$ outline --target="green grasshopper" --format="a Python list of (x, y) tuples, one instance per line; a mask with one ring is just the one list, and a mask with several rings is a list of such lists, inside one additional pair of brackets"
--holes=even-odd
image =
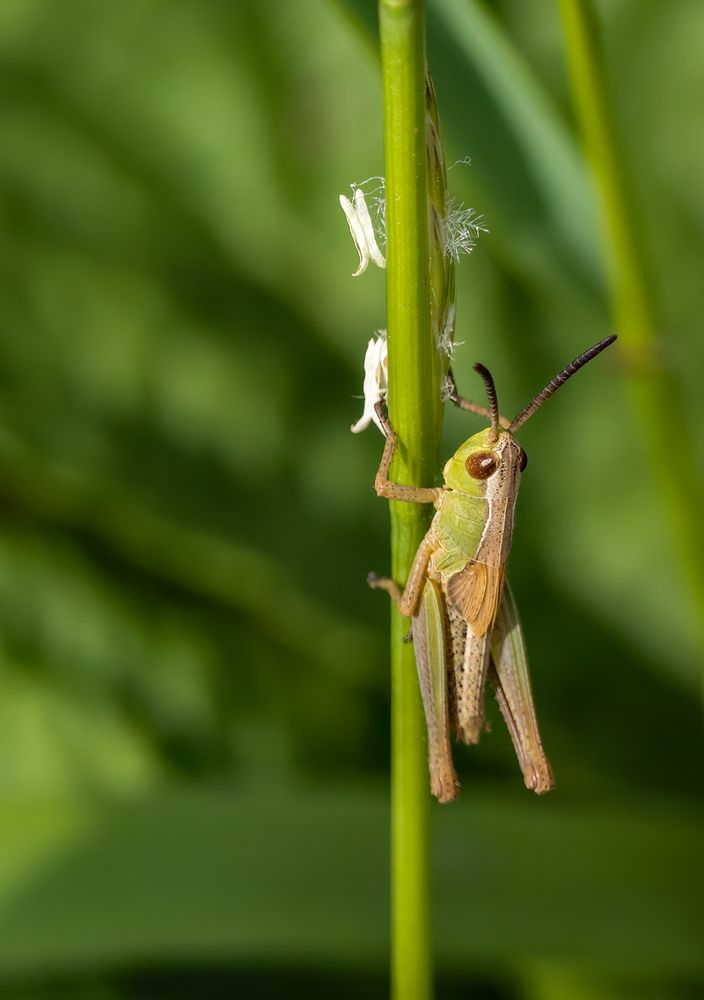
[(511, 422), (500, 416), (493, 378), (483, 364), (474, 365), (485, 384), (489, 405), (487, 409), (459, 396), (451, 374), (449, 399), (457, 406), (489, 418), (492, 424), (465, 441), (443, 468), (443, 487), (416, 487), (392, 482), (388, 478), (397, 440), (380, 403), (377, 410), (387, 438), (374, 485), (377, 495), (398, 501), (434, 504), (437, 512), (416, 554), (403, 594), (392, 580), (369, 574), (369, 585), (388, 591), (403, 615), (411, 618), (411, 631), (428, 734), (429, 765), (431, 792), (442, 802), (452, 801), (459, 791), (449, 743), (452, 731), (464, 743), (475, 744), (486, 727), (484, 706), (486, 682), (490, 682), (511, 736), (527, 788), (541, 795), (554, 787), (553, 773), (542, 746), (533, 701), (523, 636), (515, 601), (505, 576), (505, 567), (511, 546), (516, 498), (528, 457), (512, 436), (563, 383), (617, 339), (610, 335), (568, 364)]

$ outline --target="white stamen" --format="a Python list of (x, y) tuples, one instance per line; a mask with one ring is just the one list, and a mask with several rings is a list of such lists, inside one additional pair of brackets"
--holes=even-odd
[(359, 256), (359, 265), (353, 276), (360, 276), (366, 269), (370, 260), (381, 268), (385, 268), (386, 262), (384, 257), (379, 248), (364, 193), (360, 187), (355, 187), (352, 201), (342, 194), (338, 198), (348, 223), (353, 240)]
[(452, 196), (448, 196), (447, 202), (445, 223), (446, 231), (445, 244), (443, 248), (445, 256), (458, 262), (461, 254), (470, 254), (475, 247), (478, 239), (482, 233), (487, 233), (488, 229), (484, 222), (484, 216), (476, 213), (474, 209), (458, 204)]
[(388, 379), (388, 365), (386, 331), (381, 329), (368, 343), (364, 360), (364, 405), (362, 417), (350, 428), (353, 433), (358, 433), (366, 428), (373, 421), (384, 435), (384, 431), (375, 409), (376, 404), (386, 398)]
[(378, 246), (372, 222), (365, 198), (365, 194), (360, 187), (354, 192), (354, 205), (366, 236), (369, 255), (374, 263), (382, 269), (386, 267), (386, 261)]

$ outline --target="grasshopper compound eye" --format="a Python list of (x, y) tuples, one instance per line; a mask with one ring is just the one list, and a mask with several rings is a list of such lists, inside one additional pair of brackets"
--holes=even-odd
[(473, 478), (479, 480), (486, 480), (495, 473), (499, 466), (499, 458), (492, 452), (475, 452), (468, 457), (465, 462), (465, 467), (468, 474)]
[(522, 448), (520, 451), (519, 466), (519, 470), (521, 473), (526, 469), (528, 462), (528, 457), (525, 451)]

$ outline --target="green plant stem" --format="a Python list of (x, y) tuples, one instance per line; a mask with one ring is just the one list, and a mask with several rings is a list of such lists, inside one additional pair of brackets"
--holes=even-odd
[[(387, 252), (387, 321), (389, 356), (389, 416), (400, 442), (392, 473), (394, 480), (415, 485), (433, 484), (436, 475), (442, 416), (440, 396), (440, 363), (431, 330), (429, 290), (428, 221), (425, 134), (424, 3), (420, 0), (380, 0), (380, 30), (384, 104)], [(433, 995), (430, 934), (429, 801), (426, 736), (412, 646), (402, 641), (409, 624), (393, 609), (391, 633), (392, 709), (392, 996), (399, 1000), (427, 1000)], [(432, 512), (414, 504), (391, 503), (392, 570), (395, 581), (403, 584)]]
[[(679, 389), (659, 364), (656, 309), (652, 299), (646, 264), (624, 174), (617, 135), (610, 113), (603, 55), (592, 0), (560, 0), (568, 63), (578, 116), (596, 181), (606, 247), (608, 279), (616, 328), (627, 364), (627, 375), (632, 401), (641, 426), (679, 562), (692, 599), (695, 621), (704, 622), (704, 539), (701, 529), (701, 488), (694, 472), (694, 462), (688, 458), (681, 461), (672, 459), (672, 427), (676, 428), (677, 455), (692, 456), (697, 452), (685, 419), (681, 414)], [(699, 627), (697, 638), (700, 649), (704, 649), (704, 627)]]

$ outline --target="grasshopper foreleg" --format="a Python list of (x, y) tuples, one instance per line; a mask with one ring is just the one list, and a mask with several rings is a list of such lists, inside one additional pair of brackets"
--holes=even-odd
[(376, 411), (385, 432), (386, 438), (384, 449), (374, 483), (374, 489), (379, 496), (398, 501), (418, 503), (434, 503), (442, 492), (439, 488), (433, 488), (415, 487), (390, 481), (388, 477), (397, 444), (397, 438), (380, 403), (376, 407)]

